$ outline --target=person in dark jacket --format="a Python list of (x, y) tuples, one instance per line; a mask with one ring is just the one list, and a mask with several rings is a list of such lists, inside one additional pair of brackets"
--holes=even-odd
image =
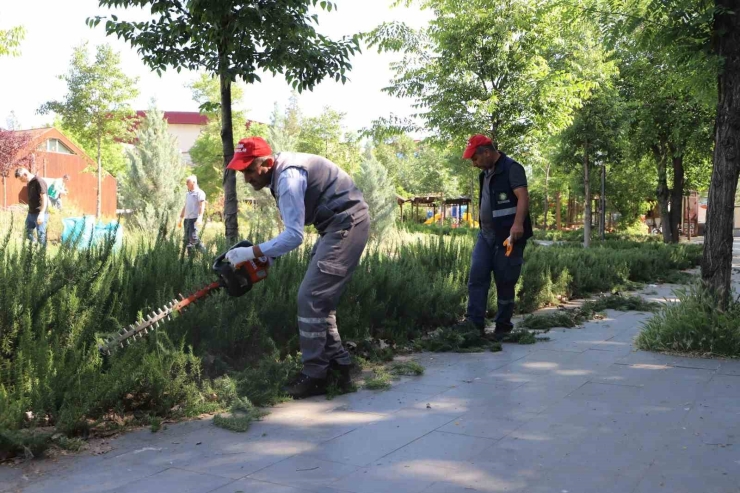
[(47, 192), (47, 183), (42, 179), (34, 175), (26, 168), (18, 168), (15, 172), (15, 177), (26, 184), (28, 201), (28, 212), (25, 223), (27, 237), (31, 242), (35, 242), (34, 233), (35, 229), (38, 237), (38, 242), (45, 246), (46, 242), (46, 230), (49, 216), (48, 211), (49, 202)]
[[(512, 318), (515, 306), (515, 287), (520, 276), (523, 263), (523, 255), (527, 240), (533, 236), (531, 221), (529, 213), (529, 201), (526, 175), (523, 166), (496, 148), (490, 138), (480, 134), (470, 137), (462, 159), (470, 159), (475, 167), (481, 170), (479, 177), (479, 215), (480, 231), (473, 252), (468, 284), (468, 302), (465, 321), (460, 324), (460, 329), (476, 328), (485, 336), (485, 319), (492, 272), (497, 292), (497, 312), (495, 318), (494, 339), (500, 341), (513, 330)], [(505, 243), (512, 245), (508, 255)]]

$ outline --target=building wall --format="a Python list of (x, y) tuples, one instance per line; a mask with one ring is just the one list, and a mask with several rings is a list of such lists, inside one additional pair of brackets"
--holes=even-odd
[[(63, 197), (63, 208), (71, 204), (85, 214), (92, 215), (96, 214), (97, 192), (97, 175), (92, 165), (79, 155), (75, 155), (36, 151), (36, 174), (43, 177), (54, 178), (59, 178), (66, 174), (70, 174), (70, 179), (67, 183), (68, 195)], [(117, 181), (110, 175), (104, 177), (102, 184), (101, 210), (102, 216), (115, 217), (117, 206)], [(27, 203), (27, 193), (25, 184), (14, 177), (14, 173), (12, 171), (6, 182), (7, 196), (7, 201), (0, 190), (1, 205), (7, 203), (8, 206)], [(90, 164), (90, 172), (83, 171)]]
[(170, 134), (176, 137), (178, 141), (178, 146), (185, 163), (191, 164), (191, 160), (189, 155), (189, 151), (194, 144), (204, 126), (188, 124), (173, 124), (169, 123), (168, 128)]

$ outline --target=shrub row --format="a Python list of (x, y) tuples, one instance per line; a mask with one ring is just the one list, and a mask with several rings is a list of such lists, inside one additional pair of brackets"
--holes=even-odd
[[(183, 254), (179, 238), (169, 237), (163, 230), (153, 238), (142, 237), (116, 252), (108, 245), (80, 250), (71, 247), (43, 248), (12, 244), (9, 233), (0, 247), (0, 300), (0, 432), (49, 424), (69, 434), (84, 434), (113, 415), (141, 421), (155, 418), (185, 416), (226, 408), (240, 395), (259, 405), (275, 402), (280, 384), (300, 367), (293, 357), (298, 349), (295, 297), (309, 259), (310, 245), (277, 260), (269, 278), (243, 297), (234, 299), (223, 293), (213, 295), (144, 340), (103, 360), (96, 348), (102, 334), (112, 333), (172, 299), (215, 280), (210, 268), (213, 255), (227, 248), (222, 238), (207, 245), (213, 254), (189, 258)], [(337, 311), (343, 339), (361, 341), (371, 336), (403, 342), (414, 340), (426, 331), (453, 323), (464, 314), (467, 291), (466, 282), (474, 238), (404, 234), (369, 247)], [(577, 246), (528, 247), (518, 291), (520, 311), (530, 311), (562, 297), (579, 296), (634, 282), (654, 281), (665, 273), (697, 265), (701, 247), (690, 245), (669, 246), (656, 243), (637, 247), (625, 241), (585, 250)], [(260, 241), (265, 234), (249, 232), (250, 240)], [(491, 289), (491, 311), (495, 311), (495, 289)]]

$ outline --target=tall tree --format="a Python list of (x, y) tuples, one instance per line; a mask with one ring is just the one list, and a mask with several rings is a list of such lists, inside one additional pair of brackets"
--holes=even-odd
[(0, 30), (0, 57), (5, 56), (16, 56), (20, 55), (19, 47), (25, 36), (25, 28), (22, 26), (18, 26), (5, 30)]
[(349, 132), (344, 132), (342, 124), (345, 114), (326, 106), (318, 117), (303, 118), (300, 122), (300, 130), (296, 147), (297, 151), (321, 155), (329, 159), (352, 175), (359, 167), (361, 160), (359, 142), (359, 137)]
[(702, 264), (702, 277), (705, 283), (717, 293), (723, 306), (728, 306), (731, 294), (731, 283), (734, 210), (738, 179), (740, 172), (740, 0), (716, 0), (713, 29), (716, 53), (723, 63), (718, 79), (719, 94), (715, 127), (715, 144), (712, 177), (709, 195), (704, 254)]
[(386, 91), (395, 96), (412, 98), (420, 111), (413, 118), (422, 120), (422, 125), (413, 120), (400, 120), (394, 117), (378, 119), (375, 127), (386, 127), (394, 131), (413, 131), (423, 127), (434, 132), (443, 141), (463, 139), (474, 133), (487, 133), (511, 154), (524, 147), (522, 139), (537, 122), (547, 122), (556, 130), (567, 123), (570, 113), (592, 85), (591, 77), (582, 77), (586, 71), (600, 68), (587, 62), (588, 52), (578, 34), (579, 24), (565, 22), (563, 13), (555, 3), (549, 5), (521, 0), (505, 0), (499, 3), (488, 0), (418, 0), (419, 6), (433, 11), (435, 15), (428, 28), (416, 31), (399, 22), (386, 23), (375, 29), (369, 36), (371, 46), (378, 46), (379, 50), (404, 52), (403, 60), (392, 65), (395, 77)]
[(370, 148), (367, 148), (359, 170), (355, 175), (355, 180), (365, 199), (368, 204), (371, 221), (371, 233), (376, 238), (381, 238), (383, 234), (393, 223), (396, 205), (396, 198), (394, 190), (386, 169), (375, 159)]
[[(201, 113), (207, 116), (208, 122), (194, 143), (189, 153), (195, 167), (194, 174), (198, 177), (199, 185), (212, 200), (223, 194), (223, 148), (221, 136), (222, 123), (219, 109), (220, 101), (220, 83), (217, 79), (207, 74), (203, 74), (187, 86), (192, 90), (193, 98), (199, 105), (201, 109)], [(248, 119), (245, 111), (232, 111), (232, 122), (234, 138), (238, 141), (243, 138), (258, 135), (266, 138), (268, 130), (265, 125), (253, 122)], [(240, 104), (243, 97), (243, 89), (237, 83), (232, 86), (232, 102), (234, 106)]]
[(297, 150), (300, 127), (299, 125), (292, 125), (296, 118), (296, 114), (300, 111), (297, 105), (286, 108), (285, 113), (281, 112), (278, 104), (276, 101), (273, 111), (271, 115), (269, 129), (267, 138), (271, 145), (274, 151), (294, 152)]
[(669, 55), (681, 62), (685, 73), (684, 83), (701, 96), (715, 101), (714, 149), (712, 175), (709, 196), (704, 249), (702, 263), (702, 280), (716, 295), (722, 307), (728, 306), (731, 296), (734, 209), (740, 164), (740, 51), (740, 0), (722, 0), (689, 2), (681, 0), (609, 0), (605, 24), (616, 26), (617, 30), (633, 34), (643, 46), (668, 51)]
[(21, 151), (25, 149), (30, 145), (32, 138), (31, 134), (27, 132), (0, 129), (0, 175), (2, 179), (4, 201), (3, 202), (3, 208), (7, 207), (7, 194), (6, 181), (11, 171), (20, 164), (19, 162)]
[(621, 106), (618, 95), (614, 89), (606, 85), (596, 92), (577, 112), (573, 122), (560, 136), (560, 148), (556, 158), (559, 163), (574, 168), (579, 165), (582, 178), (584, 198), (584, 247), (590, 247), (592, 219), (592, 198), (591, 185), (594, 166), (604, 166), (617, 160), (620, 150), (620, 136), (623, 126)]
[(406, 174), (405, 169), (411, 165), (413, 159), (420, 146), (409, 136), (405, 134), (400, 134), (384, 138), (381, 136), (374, 136), (372, 141), (373, 155), (383, 167), (387, 170), (389, 178), (394, 185), (397, 194), (404, 196), (408, 195), (412, 192), (405, 182), (404, 178)]
[(683, 201), (686, 179), (686, 155), (693, 151), (695, 155), (708, 152), (711, 147), (711, 134), (709, 128), (712, 113), (681, 81), (684, 76), (681, 67), (663, 53), (632, 48), (623, 52), (623, 59), (620, 64), (621, 82), (620, 86), (630, 114), (630, 152), (634, 160), (640, 160), (646, 153), (655, 163), (657, 174), (656, 197), (661, 211), (663, 236), (666, 243), (678, 241), (683, 209)]
[(98, 181), (96, 215), (100, 218), (101, 210), (102, 178), (104, 169), (102, 157), (103, 146), (114, 145), (116, 141), (127, 140), (130, 135), (130, 123), (134, 113), (129, 104), (139, 93), (135, 86), (139, 79), (128, 77), (120, 67), (120, 56), (107, 45), (101, 45), (97, 47), (95, 59), (91, 61), (88, 54), (88, 44), (85, 43), (74, 49), (70, 68), (67, 74), (58, 77), (67, 83), (67, 94), (63, 100), (46, 102), (38, 112), (45, 113), (54, 112), (61, 118), (63, 126), (72, 130), (85, 149), (94, 149), (97, 157), (97, 175)]
[(184, 181), (186, 170), (182, 160), (176, 138), (170, 134), (163, 112), (151, 105), (136, 132), (136, 145), (126, 153), (129, 163), (128, 170), (121, 192), (124, 207), (134, 209), (133, 221), (140, 228), (151, 230), (156, 229), (158, 221), (163, 215), (173, 219), (178, 207), (182, 205), (183, 197), (179, 194), (185, 190)]
[[(196, 70), (203, 68), (219, 77), (221, 93), (220, 109), (222, 126), (221, 131), (224, 166), (233, 158), (234, 146), (232, 116), (231, 84), (239, 77), (248, 84), (259, 80), (257, 70), (282, 73), (295, 90), (311, 89), (327, 76), (346, 82), (346, 71), (350, 69), (349, 56), (359, 49), (357, 36), (339, 41), (333, 41), (317, 32), (312, 24), (318, 22), (318, 15), (309, 13), (310, 6), (317, 6), (318, 0), (168, 0), (98, 0), (100, 7), (151, 7), (153, 19), (141, 22), (120, 20), (115, 15), (105, 21), (106, 34), (121, 37), (137, 48), (144, 62), (159, 73), (168, 68)], [(235, 172), (224, 169), (223, 182), (225, 195), (224, 212), (226, 235), (230, 240), (238, 240), (237, 202)], [(333, 2), (321, 0), (320, 6), (329, 12), (336, 7)], [(99, 24), (105, 17), (98, 16), (87, 20), (93, 26)]]

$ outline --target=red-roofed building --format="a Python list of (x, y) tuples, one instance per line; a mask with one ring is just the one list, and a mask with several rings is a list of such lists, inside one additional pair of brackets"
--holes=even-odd
[[(169, 133), (177, 138), (178, 144), (183, 160), (187, 164), (191, 164), (191, 160), (189, 155), (189, 151), (193, 146), (200, 133), (208, 123), (208, 117), (198, 112), (164, 111), (164, 118), (168, 123)], [(136, 112), (138, 117), (142, 118), (146, 116), (146, 111), (140, 110)]]
[[(208, 117), (198, 112), (170, 111), (163, 111), (164, 118), (168, 123), (169, 133), (177, 138), (178, 144), (183, 160), (187, 164), (192, 164), (189, 153), (200, 133), (204, 129), (208, 123)], [(141, 110), (136, 111), (137, 117), (142, 118), (146, 116), (146, 111)], [(256, 122), (248, 120), (247, 126)]]

